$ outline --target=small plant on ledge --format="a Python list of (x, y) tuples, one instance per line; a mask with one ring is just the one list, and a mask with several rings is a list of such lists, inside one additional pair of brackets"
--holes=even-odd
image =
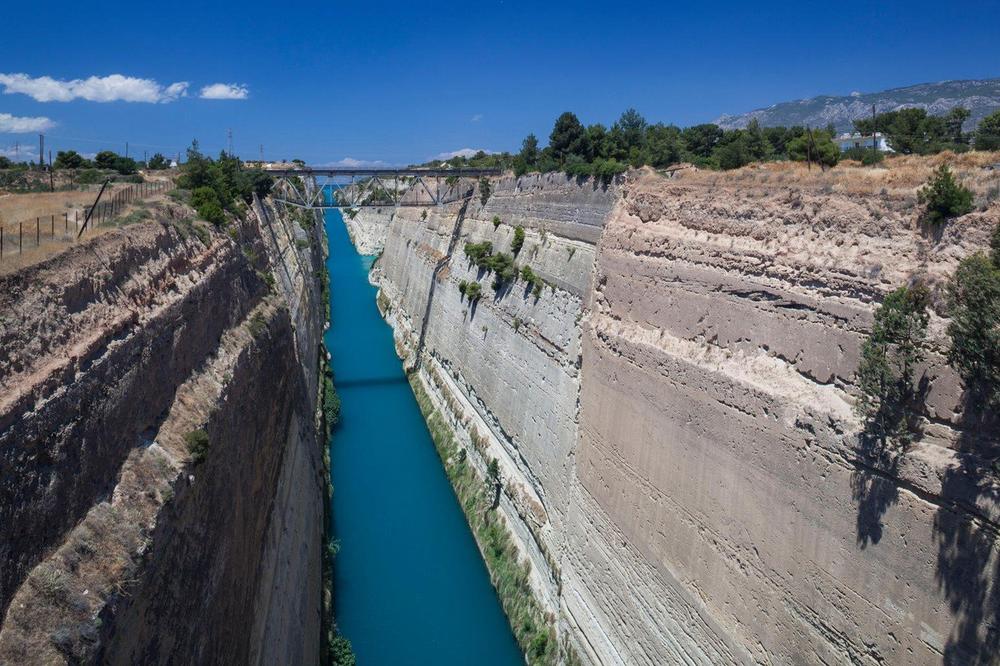
[(923, 218), (928, 222), (934, 224), (941, 224), (949, 219), (965, 215), (973, 210), (973, 195), (971, 191), (957, 182), (947, 165), (942, 164), (935, 171), (933, 176), (924, 187), (918, 191), (918, 201), (927, 207)]
[(523, 227), (519, 225), (515, 228), (513, 240), (511, 246), (511, 250), (514, 255), (518, 254), (523, 246), (525, 238), (525, 233)]

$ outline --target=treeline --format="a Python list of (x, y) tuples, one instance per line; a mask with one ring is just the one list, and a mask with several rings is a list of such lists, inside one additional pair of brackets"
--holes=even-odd
[(915, 108), (905, 108), (854, 121), (855, 130), (862, 135), (870, 135), (876, 130), (884, 135), (893, 151), (902, 154), (934, 154), (946, 150), (964, 152), (974, 148), (980, 150), (1000, 150), (1000, 110), (981, 120), (975, 132), (963, 132), (963, 125), (972, 113), (964, 107), (955, 107), (942, 115), (929, 115), (925, 109)]
[[(114, 171), (121, 175), (129, 175), (136, 174), (139, 169), (162, 170), (169, 168), (171, 162), (160, 153), (156, 153), (148, 162), (137, 161), (132, 158), (119, 155), (112, 151), (102, 151), (96, 154), (93, 160), (88, 159), (73, 150), (58, 152), (51, 168), (59, 170), (74, 169), (98, 169)], [(35, 164), (24, 162), (14, 162), (4, 156), (0, 156), (0, 169), (16, 169), (25, 170), (31, 168)]]
[(240, 203), (250, 205), (255, 192), (262, 197), (269, 193), (273, 184), (273, 178), (262, 170), (244, 168), (239, 158), (222, 151), (216, 161), (200, 153), (198, 142), (194, 141), (187, 151), (187, 160), (177, 181), (178, 188), (191, 191), (190, 202), (201, 218), (217, 226), (225, 224), (225, 211), (241, 216)]
[[(869, 148), (852, 149), (843, 154), (835, 142), (836, 132), (833, 125), (818, 129), (799, 126), (762, 127), (755, 118), (743, 129), (725, 129), (710, 123), (683, 128), (661, 123), (651, 124), (634, 109), (628, 109), (609, 129), (601, 124), (584, 126), (575, 114), (565, 111), (555, 122), (546, 147), (542, 148), (534, 133), (525, 137), (519, 153), (488, 154), (481, 151), (473, 156), (431, 161), (428, 166), (512, 169), (519, 175), (532, 171), (563, 171), (572, 175), (595, 176), (607, 180), (631, 167), (649, 166), (663, 168), (685, 162), (707, 169), (735, 169), (754, 162), (785, 160), (814, 162), (822, 166), (834, 166), (843, 158), (856, 159), (869, 164), (883, 159), (883, 153)], [(885, 135), (894, 151), (903, 154), (929, 154), (944, 150), (965, 151), (973, 147), (984, 150), (1000, 150), (1000, 111), (985, 118), (974, 133), (964, 133), (961, 126), (969, 116), (968, 110), (958, 107), (941, 116), (930, 116), (924, 109), (902, 109), (855, 122), (856, 131), (870, 135), (874, 126)]]
[(841, 152), (833, 141), (835, 134), (833, 128), (815, 130), (803, 127), (763, 127), (754, 119), (746, 129), (726, 130), (714, 124), (702, 124), (685, 128), (661, 123), (651, 124), (634, 109), (628, 109), (609, 129), (601, 124), (584, 126), (575, 114), (566, 111), (556, 120), (547, 146), (542, 149), (534, 133), (525, 138), (520, 153), (488, 154), (481, 152), (469, 158), (461, 157), (429, 163), (435, 167), (447, 163), (454, 167), (511, 168), (519, 175), (532, 171), (548, 172), (563, 171), (573, 175), (598, 177), (607, 180), (631, 167), (651, 166), (661, 168), (684, 162), (712, 169), (734, 169), (753, 162), (779, 159), (810, 160), (829, 167), (837, 163)]

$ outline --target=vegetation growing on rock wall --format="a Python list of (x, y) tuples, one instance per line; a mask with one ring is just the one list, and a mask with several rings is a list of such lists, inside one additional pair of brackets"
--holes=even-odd
[(491, 185), (489, 179), (486, 177), (480, 177), (479, 186), (481, 204), (485, 206), (491, 194)]
[(514, 255), (518, 254), (523, 246), (525, 239), (525, 233), (522, 226), (518, 225), (515, 229), (511, 246), (511, 250)]
[(935, 170), (933, 175), (926, 185), (918, 191), (918, 201), (926, 206), (925, 220), (937, 224), (944, 222), (948, 219), (960, 216), (971, 212), (973, 208), (973, 195), (971, 191), (957, 182), (947, 165), (942, 164)]
[(187, 432), (184, 436), (184, 441), (193, 463), (197, 465), (204, 461), (207, 456), (210, 444), (208, 433), (202, 429)]
[(901, 287), (887, 296), (875, 314), (872, 331), (862, 347), (862, 357), (858, 372), (858, 385), (862, 392), (857, 408), (860, 416), (865, 419), (872, 434), (882, 439), (891, 437), (907, 442), (913, 430), (915, 414), (915, 398), (914, 377), (915, 367), (923, 358), (921, 347), (925, 339), (929, 317), (928, 313), (929, 293), (922, 284), (911, 287)]
[(499, 216), (494, 216), (492, 219), (492, 223), (495, 231), (496, 230), (497, 230), (501, 223), (501, 220)]
[(949, 283), (948, 291), (951, 321), (947, 330), (952, 342), (949, 359), (964, 380), (973, 397), (995, 408), (1000, 406), (1000, 225), (992, 237), (992, 257), (980, 252), (963, 260)]
[(546, 616), (535, 598), (529, 581), (530, 565), (527, 561), (521, 563), (518, 551), (504, 522), (484, 510), (490, 503), (487, 491), (467, 457), (459, 455), (459, 448), (448, 425), (440, 412), (435, 408), (418, 377), (411, 374), (410, 383), (439, 455), (486, 562), (493, 583), (514, 634), (530, 665), (545, 666), (559, 663), (560, 653), (551, 619)]

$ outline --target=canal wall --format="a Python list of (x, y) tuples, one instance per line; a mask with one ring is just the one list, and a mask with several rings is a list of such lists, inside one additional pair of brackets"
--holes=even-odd
[(320, 282), (325, 244), (322, 226), (258, 204), (223, 231), (193, 220), (194, 211), (166, 197), (150, 206), (150, 220), (110, 231), (30, 269), (2, 277), (3, 323), (0, 327), (0, 465), (2, 469), (0, 552), (5, 563), (0, 581), (0, 663), (317, 663), (320, 643), (320, 565), (323, 516), (322, 438), (316, 431), (317, 357), (325, 317)]
[[(687, 170), (669, 178), (643, 171), (607, 187), (558, 175), (497, 178), (484, 204), (477, 189), (466, 208), (400, 209), (391, 220), (371, 278), (380, 288), (379, 305), (396, 334), (397, 350), (484, 480), (489, 460), (497, 459), (502, 482), (495, 510), (516, 540), (537, 600), (552, 613), (562, 660), (571, 650), (586, 664), (721, 663), (990, 663), (995, 653), (997, 538), (1000, 509), (988, 462), (998, 453), (996, 423), (964, 405), (961, 383), (947, 365), (943, 285), (960, 258), (984, 246), (1000, 214), (995, 202), (931, 235), (920, 225), (915, 190), (930, 174), (933, 160), (882, 170), (840, 169), (820, 174), (779, 165), (724, 174)], [(919, 276), (936, 295), (922, 379), (923, 435), (907, 450), (872, 445), (853, 410), (860, 345), (871, 327), (873, 310), (887, 292)], [(478, 270), (461, 251), (465, 243), (491, 242), (495, 251), (509, 252), (516, 224), (526, 229), (517, 264), (530, 266), (547, 284), (536, 297), (522, 278), (495, 294), (490, 275)], [(983, 198), (989, 185), (969, 166), (959, 174)], [(484, 296), (474, 303), (462, 298), (460, 285), (480, 281)]]

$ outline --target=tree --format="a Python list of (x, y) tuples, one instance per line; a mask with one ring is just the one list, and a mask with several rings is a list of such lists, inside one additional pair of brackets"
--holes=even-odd
[(935, 170), (934, 174), (927, 184), (919, 190), (918, 195), (919, 202), (926, 205), (925, 219), (929, 222), (937, 224), (943, 223), (948, 219), (960, 216), (973, 211), (973, 195), (971, 191), (957, 182), (946, 164), (942, 164)]
[(151, 170), (164, 170), (169, 168), (170, 164), (169, 160), (159, 153), (155, 153), (150, 159), (148, 163), (147, 168)]
[(787, 147), (789, 158), (793, 160), (817, 162), (822, 166), (835, 166), (840, 159), (840, 151), (837, 145), (832, 141), (832, 137), (824, 131), (815, 131), (808, 128), (804, 133), (788, 142)]
[(584, 129), (576, 115), (571, 112), (563, 112), (556, 121), (550, 137), (550, 146), (554, 157), (560, 164), (564, 162), (567, 156), (571, 154), (580, 154), (584, 137)]
[(948, 286), (948, 294), (950, 322), (947, 330), (952, 342), (948, 358), (965, 382), (973, 397), (995, 408), (1000, 408), (1000, 226), (997, 227), (991, 243), (993, 252), (992, 258), (981, 252), (966, 258), (960, 263)]
[(650, 166), (660, 168), (675, 164), (681, 161), (683, 145), (681, 139), (681, 130), (674, 125), (669, 126), (658, 123), (647, 128), (646, 137), (646, 152)]
[(746, 129), (746, 144), (747, 150), (753, 161), (762, 161), (767, 159), (771, 156), (772, 148), (763, 132), (757, 117), (750, 120)]
[(0, 169), (10, 169), (13, 165), (12, 161), (8, 158), (6, 156), (0, 155)]
[(112, 151), (105, 150), (97, 153), (94, 159), (94, 162), (97, 167), (103, 169), (115, 169), (116, 163), (119, 158), (117, 154)]
[(971, 112), (966, 108), (959, 106), (951, 109), (944, 117), (944, 121), (948, 138), (952, 143), (959, 144), (967, 143), (966, 136), (963, 132), (963, 123), (971, 116)]
[(537, 164), (539, 156), (538, 142), (537, 137), (533, 134), (529, 134), (523, 141), (519, 157), (523, 160), (525, 165), (529, 167), (533, 167)]
[(75, 169), (84, 167), (86, 164), (86, 160), (74, 150), (67, 151), (58, 151), (53, 166), (56, 169)]
[(733, 169), (741, 167), (751, 162), (753, 158), (749, 150), (747, 138), (745, 132), (741, 130), (732, 130), (726, 132), (714, 150), (713, 155), (722, 169)]
[(981, 120), (975, 133), (975, 148), (978, 150), (1000, 150), (1000, 111), (997, 111)]
[(644, 117), (633, 108), (629, 108), (621, 114), (620, 118), (612, 127), (611, 135), (618, 151), (616, 157), (630, 159), (634, 156), (640, 154), (645, 143), (645, 135), (648, 124)]
[(118, 156), (115, 160), (112, 168), (122, 175), (128, 175), (137, 173), (138, 169), (138, 164), (133, 158)]
[(875, 313), (872, 330), (862, 347), (858, 375), (858, 385), (862, 393), (857, 405), (857, 411), (879, 437), (896, 437), (906, 441), (913, 412), (915, 366), (923, 359), (921, 347), (925, 339), (929, 317), (928, 313), (929, 293), (922, 284), (911, 287), (901, 287), (888, 295)]
[(686, 128), (682, 132), (682, 138), (688, 152), (697, 157), (707, 158), (711, 156), (716, 146), (723, 136), (723, 130), (715, 124), (702, 124)]
[(606, 128), (601, 124), (594, 124), (587, 127), (582, 145), (584, 152), (582, 156), (587, 162), (592, 162), (598, 159), (607, 158), (614, 152), (614, 147), (613, 142)]

